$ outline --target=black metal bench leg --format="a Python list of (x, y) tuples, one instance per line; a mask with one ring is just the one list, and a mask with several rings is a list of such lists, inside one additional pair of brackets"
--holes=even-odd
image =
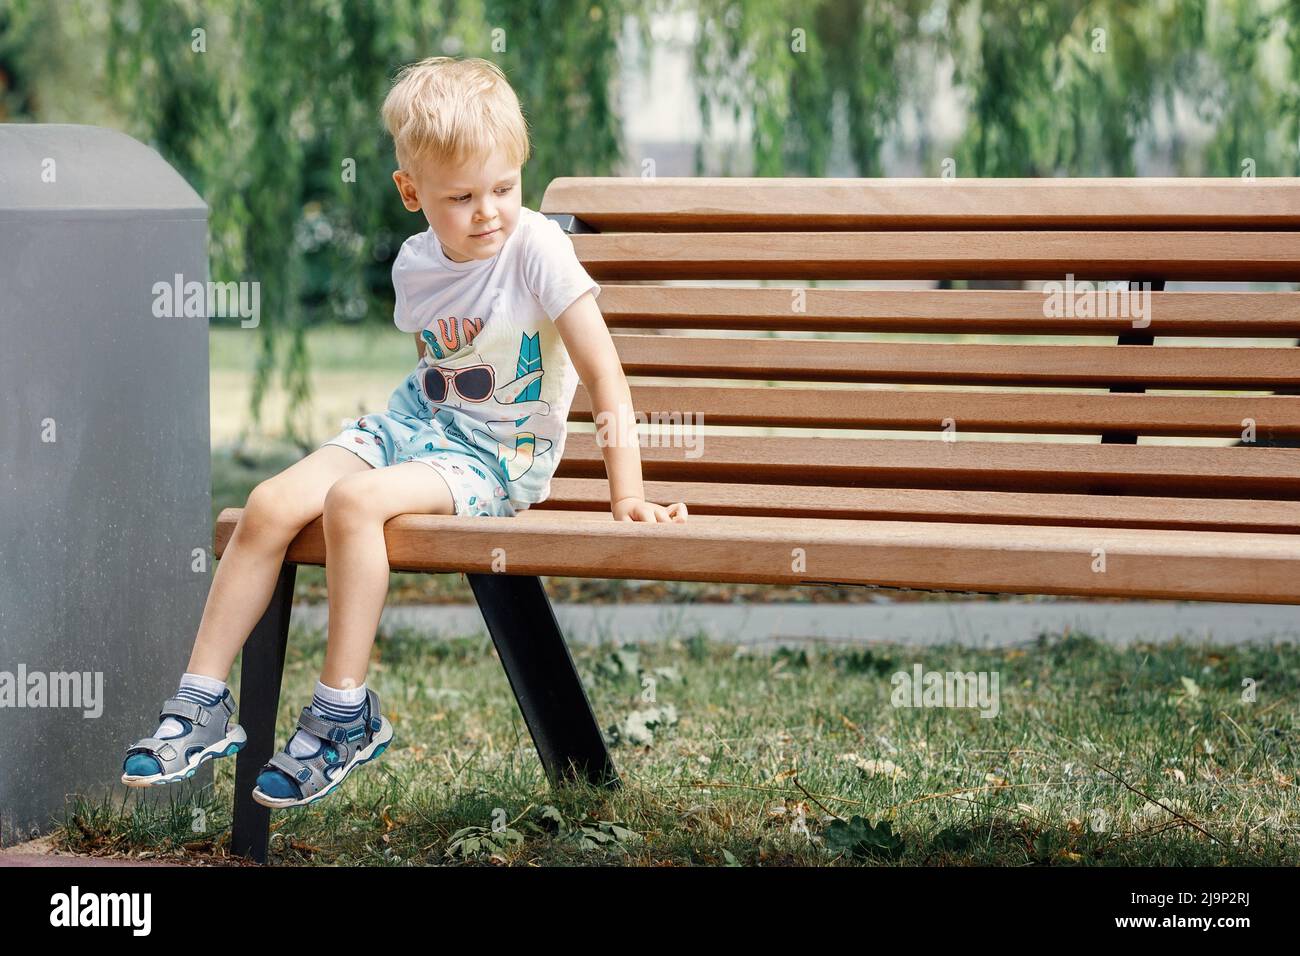
[(243, 647), (237, 719), (247, 734), (247, 741), (236, 757), (235, 799), (231, 841), (232, 854), (251, 858), (260, 863), (266, 862), (269, 839), (270, 808), (258, 804), (251, 798), (257, 775), (274, 753), (274, 737), (296, 574), (296, 564), (284, 563), (268, 606)]
[[(1145, 329), (1119, 333), (1116, 345), (1154, 345), (1154, 333)], [(1135, 445), (1139, 442), (1137, 433), (1111, 432), (1103, 432), (1100, 441), (1104, 444), (1128, 444)], [(1142, 393), (1146, 390), (1144, 386), (1118, 385), (1108, 389), (1112, 393)], [(1165, 280), (1144, 280), (1151, 283), (1152, 291), (1163, 292), (1165, 288)], [(1142, 280), (1129, 280), (1129, 293), (1141, 292)]]
[(467, 576), (552, 787), (583, 778), (594, 785), (613, 788), (622, 786), (580, 679), (541, 582), (538, 576), (472, 573)]

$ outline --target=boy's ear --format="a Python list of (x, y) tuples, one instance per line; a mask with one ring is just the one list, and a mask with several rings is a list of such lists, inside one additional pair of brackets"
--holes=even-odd
[(402, 200), (403, 204), (408, 211), (415, 212), (420, 210), (421, 206), (413, 180), (405, 170), (399, 169), (394, 171), (393, 178)]

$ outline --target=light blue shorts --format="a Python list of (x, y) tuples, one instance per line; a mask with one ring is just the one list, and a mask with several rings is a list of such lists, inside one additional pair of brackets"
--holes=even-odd
[(375, 468), (411, 461), (424, 463), (440, 473), (451, 490), (456, 514), (464, 516), (513, 516), (517, 513), (500, 482), (473, 451), (449, 436), (439, 423), (391, 409), (386, 412), (367, 414), (355, 420), (340, 433), (321, 445), (339, 445), (353, 452)]

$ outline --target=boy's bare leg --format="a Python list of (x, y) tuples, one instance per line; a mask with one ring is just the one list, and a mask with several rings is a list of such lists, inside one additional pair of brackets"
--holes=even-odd
[(327, 444), (254, 488), (215, 573), (188, 666), (186, 671), (226, 681), (236, 656), (267, 607), (289, 544), (304, 526), (322, 514), (327, 493), (336, 482), (345, 477), (372, 470), (367, 461), (341, 447)]
[(364, 682), (372, 646), (387, 595), (390, 571), (384, 534), (384, 522), (403, 513), (450, 514), (455, 512), (450, 490), (439, 471), (423, 463), (410, 461), (341, 479), (327, 493), (323, 512), (327, 554), (326, 572), (329, 604), (327, 653), (320, 680), (328, 686), (339, 688), (358, 687)]

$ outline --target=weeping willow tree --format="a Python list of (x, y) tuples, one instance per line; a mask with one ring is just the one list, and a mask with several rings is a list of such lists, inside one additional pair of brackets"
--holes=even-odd
[[(392, 151), (377, 111), (398, 66), (431, 55), (483, 56), (502, 66), (520, 95), (536, 147), (525, 178), (524, 202), (535, 208), (547, 183), (557, 175), (610, 174), (624, 164), (617, 102), (620, 34), (630, 26), (651, 47), (651, 19), (662, 12), (688, 16), (698, 25), (690, 59), (706, 139), (724, 114), (752, 128), (749, 165), (754, 175), (825, 175), (839, 142), (855, 175), (881, 176), (908, 158), (932, 176), (950, 159), (958, 176), (1136, 175), (1156, 152), (1183, 175), (1296, 175), (1300, 165), (1300, 0), (661, 0), (654, 5), (613, 0), (481, 0), (477, 2), (298, 0), (291, 5), (250, 0), (68, 0), (0, 0), (0, 70), (20, 78), (0, 104), (12, 112), (33, 111), (32, 79), (63, 53), (66, 33), (79, 30), (85, 54), (68, 72), (78, 97), (94, 97), (101, 86), (137, 137), (152, 143), (202, 193), (211, 208), (211, 269), (214, 279), (260, 281), (263, 311), (249, 427), (260, 425), (262, 402), (277, 370), (290, 399), (283, 431), (308, 450), (309, 380), (304, 331), (317, 321), (386, 321), (391, 305), (389, 266), (412, 221), (391, 196)], [(961, 116), (956, 136), (932, 135), (933, 112), (950, 82)], [(696, 174), (736, 174), (727, 163), (707, 164), (699, 143)]]
[[(970, 175), (1135, 175), (1139, 141), (1150, 138), (1157, 119), (1173, 130), (1171, 157), (1182, 174), (1236, 175), (1246, 162), (1261, 175), (1288, 175), (1296, 166), (1296, 145), (1277, 136), (1286, 89), (1294, 89), (1294, 77), (1263, 63), (1285, 52), (1283, 5), (1246, 0), (1139, 3), (1117, 0), (1078, 4), (1059, 0), (1027, 7), (1015, 3), (955, 0), (950, 14), (953, 24), (976, 23), (979, 29), (953, 31), (963, 41), (954, 46), (959, 85), (970, 88), (970, 118), (957, 152)], [(1191, 155), (1179, 137), (1186, 115), (1213, 131), (1199, 154)]]
[[(881, 148), (897, 119), (908, 89), (909, 59), (917, 45), (925, 12), (933, 5), (929, 0), (883, 0), (864, 4), (858, 0), (834, 0), (814, 5), (791, 0), (697, 0), (689, 6), (700, 22), (693, 57), (702, 123), (707, 134), (715, 125), (715, 113), (730, 111), (734, 119), (748, 114), (753, 131), (753, 175), (824, 175), (832, 141), (835, 116), (846, 118), (850, 154), (859, 175), (882, 175)], [(701, 155), (697, 152), (697, 172), (703, 172)]]
[(535, 207), (553, 176), (607, 172), (618, 162), (621, 130), (612, 99), (618, 36), (626, 12), (617, 5), (572, 2), (456, 4), (417, 0), (382, 5), (342, 0), (301, 0), (289, 8), (250, 0), (198, 3), (157, 0), (112, 0), (107, 8), (106, 81), (116, 97), (129, 107), (136, 134), (148, 140), (194, 184), (210, 205), (211, 267), (214, 279), (260, 281), (262, 315), (248, 429), (260, 426), (265, 395), (277, 371), (289, 399), (283, 430), (304, 452), (312, 447), (306, 329), (320, 320), (354, 320), (391, 313), (390, 261), (412, 228), (409, 215), (392, 199), (391, 173), (396, 163), (378, 109), (399, 66), (432, 55), (481, 56), (495, 61), (513, 81), (529, 122), (535, 154), (525, 177), (524, 204)]
[[(926, 169), (937, 176), (941, 159), (954, 159), (957, 176), (1136, 175), (1143, 145), (1149, 149), (1158, 124), (1170, 130), (1169, 152), (1181, 174), (1236, 175), (1247, 160), (1258, 175), (1292, 175), (1300, 162), (1297, 98), (1300, 76), (1300, 0), (1093, 0), (829, 0), (811, 4), (789, 0), (693, 0), (684, 4), (700, 18), (693, 61), (704, 126), (711, 131), (719, 114), (750, 120), (754, 175), (824, 175), (835, 116), (845, 117), (851, 164), (858, 176), (883, 175), (883, 151), (906, 114), (916, 116)], [(947, 70), (965, 114), (961, 133), (953, 143), (929, 144), (924, 128), (935, 97), (935, 77)], [(1210, 130), (1205, 145), (1191, 153), (1180, 136), (1187, 119)]]

